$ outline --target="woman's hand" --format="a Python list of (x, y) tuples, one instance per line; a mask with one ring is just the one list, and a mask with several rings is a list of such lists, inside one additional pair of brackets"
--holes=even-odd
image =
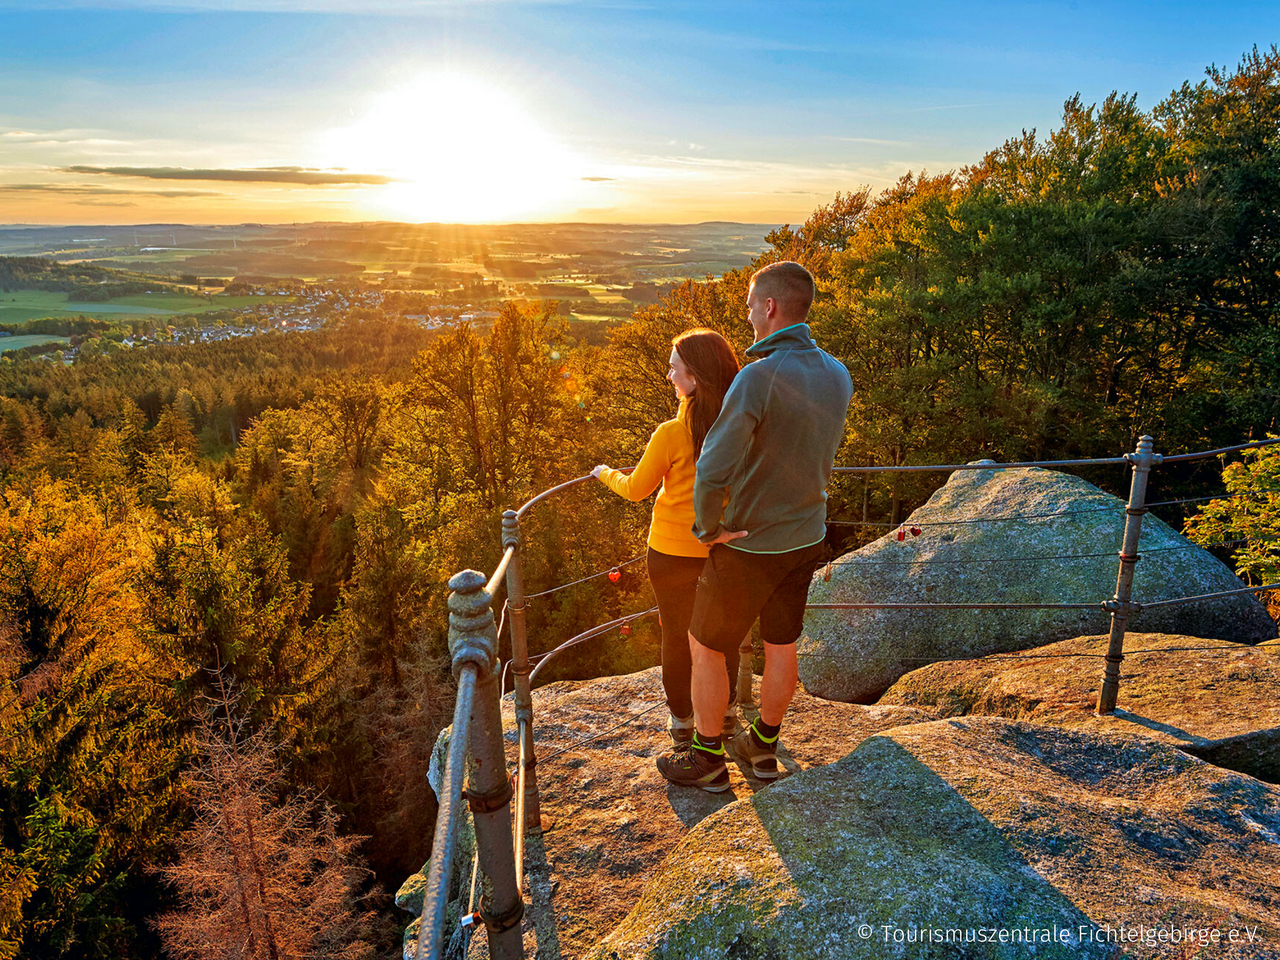
[(599, 478), (602, 471), (609, 469), (607, 465), (601, 464), (592, 468), (590, 475), (594, 478)]

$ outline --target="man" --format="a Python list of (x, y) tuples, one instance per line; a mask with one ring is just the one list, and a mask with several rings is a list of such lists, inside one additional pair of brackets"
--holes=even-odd
[(729, 696), (725, 659), (759, 616), (766, 651), (759, 718), (729, 743), (760, 780), (777, 778), (776, 752), (781, 725), (798, 683), (796, 649), (811, 577), (822, 551), (826, 514), (826, 487), (840, 443), (853, 386), (843, 364), (816, 346), (805, 322), (816, 291), (812, 275), (798, 263), (787, 261), (767, 265), (753, 276), (746, 301), (756, 341), (746, 354), (759, 360), (744, 367), (732, 384), (697, 462), (694, 488), (695, 536), (713, 547), (701, 575), (690, 628), (695, 736), (690, 746), (658, 760), (659, 770), (669, 781), (719, 793), (730, 786), (721, 726)]

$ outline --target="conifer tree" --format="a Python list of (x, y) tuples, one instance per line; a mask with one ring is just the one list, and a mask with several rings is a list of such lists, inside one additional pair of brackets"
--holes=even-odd
[(148, 902), (138, 864), (163, 853), (177, 819), (173, 794), (184, 749), (147, 678), (152, 668), (135, 632), (140, 613), (131, 586), (140, 538), (131, 523), (107, 523), (88, 498), (75, 497), (64, 484), (44, 483), (25, 495), (12, 488), (0, 493), (0, 838), (0, 958), (53, 956), (118, 957), (130, 955), (137, 938), (138, 905)]
[(337, 835), (337, 814), (326, 804), (305, 792), (284, 796), (287, 781), (278, 762), (270, 725), (251, 733), (220, 670), (212, 674), (211, 714), (202, 718), (199, 735), (200, 762), (183, 777), (196, 820), (181, 838), (181, 856), (162, 871), (177, 889), (183, 906), (160, 917), (156, 925), (170, 955), (186, 960), (354, 960), (370, 954), (359, 933), (369, 918), (356, 907), (356, 889), (366, 871), (359, 866), (355, 850), (361, 838)]

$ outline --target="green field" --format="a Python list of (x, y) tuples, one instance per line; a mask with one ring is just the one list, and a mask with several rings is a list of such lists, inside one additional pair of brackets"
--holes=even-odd
[(574, 311), (569, 315), (571, 320), (586, 322), (621, 322), (627, 318), (617, 316), (600, 314), (582, 313)]
[(51, 342), (67, 343), (69, 338), (64, 337), (41, 335), (32, 335), (30, 336), (18, 336), (0, 337), (0, 353), (24, 349), (29, 346)]
[(626, 298), (617, 292), (606, 288), (603, 284), (595, 283), (583, 284), (597, 302), (602, 303), (627, 303)]
[(56, 292), (20, 290), (0, 294), (0, 323), (19, 323), (38, 318), (84, 316), (100, 318), (164, 316), (197, 313), (217, 309), (236, 309), (247, 306), (294, 301), (293, 297), (269, 296), (231, 296), (215, 295), (210, 298), (182, 294), (164, 293), (142, 294), (122, 297), (103, 302), (70, 302), (65, 293)]

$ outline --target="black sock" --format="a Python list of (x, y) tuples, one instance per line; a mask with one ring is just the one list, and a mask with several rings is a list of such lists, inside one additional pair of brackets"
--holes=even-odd
[(699, 732), (695, 731), (693, 745), (707, 752), (718, 756), (724, 753), (721, 736), (708, 737), (704, 736)]
[(780, 730), (781, 724), (771, 726), (758, 717), (753, 722), (753, 726), (762, 739), (767, 742), (776, 739)]

